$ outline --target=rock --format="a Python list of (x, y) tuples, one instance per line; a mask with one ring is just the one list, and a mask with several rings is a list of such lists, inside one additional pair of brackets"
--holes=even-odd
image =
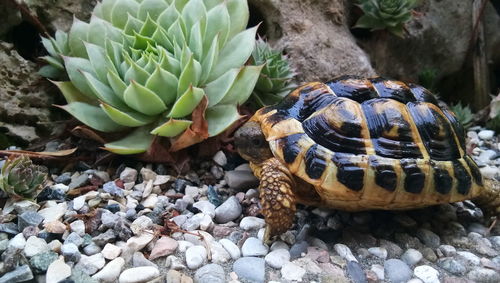
[(185, 252), (189, 247), (194, 246), (194, 244), (190, 242), (181, 240), (179, 240), (178, 242), (177, 240), (178, 246), (177, 250), (182, 253), (186, 253)]
[(51, 263), (58, 259), (58, 257), (57, 253), (50, 251), (46, 252), (40, 253), (32, 257), (29, 261), (30, 265), (33, 269), (34, 272), (38, 274), (45, 273)]
[(225, 249), (229, 254), (233, 260), (235, 260), (241, 257), (241, 253), (240, 250), (236, 244), (235, 244), (231, 241), (227, 239), (223, 239), (219, 240), (219, 242)]
[(80, 254), (78, 247), (75, 244), (71, 243), (67, 243), (67, 244), (62, 245), (61, 250), (62, 254), (67, 262), (71, 262), (76, 263), (80, 260), (81, 256), (81, 252)]
[(209, 243), (209, 245), (211, 256), (212, 263), (221, 263), (219, 264), (225, 263), (231, 259), (231, 256), (222, 245), (218, 242), (213, 241)]
[(201, 200), (203, 201), (199, 201), (193, 204), (193, 207), (198, 209), (199, 210), (203, 213), (210, 216), (211, 218), (215, 217), (215, 206), (210, 202), (206, 200)]
[(130, 248), (135, 251), (139, 251), (143, 248), (153, 240), (154, 236), (152, 233), (144, 232), (144, 233), (138, 236), (134, 236), (128, 239), (127, 242), (127, 246)]
[(27, 257), (31, 257), (35, 255), (40, 253), (49, 251), (49, 248), (46, 242), (42, 239), (35, 236), (31, 236), (26, 242), (26, 244), (24, 248), (24, 252)]
[(353, 261), (357, 262), (357, 260), (353, 255), (350, 249), (346, 245), (342, 244), (335, 244), (334, 247), (335, 251), (339, 254), (340, 257), (347, 260), (348, 261)]
[(80, 175), (75, 178), (72, 178), (72, 180), (68, 186), (68, 189), (71, 190), (73, 189), (82, 187), (87, 185), (91, 183), (90, 182), (89, 175), (85, 173)]
[(438, 248), (440, 244), (440, 239), (438, 235), (431, 231), (423, 228), (421, 228), (417, 230), (416, 235), (425, 245), (434, 249)]
[(185, 230), (190, 231), (196, 230), (200, 228), (200, 224), (203, 219), (206, 215), (202, 213), (197, 213), (199, 214), (196, 214), (190, 218), (187, 219), (181, 226), (181, 228)]
[(224, 270), (220, 265), (216, 264), (207, 264), (197, 270), (194, 276), (194, 282), (197, 283), (222, 283), (226, 282), (225, 274)]
[(387, 258), (387, 250), (385, 248), (379, 247), (371, 247), (373, 248), (369, 248), (368, 251), (369, 253), (379, 258), (383, 259)]
[(227, 158), (223, 151), (221, 150), (220, 150), (213, 156), (212, 160), (218, 165), (224, 167), (227, 163)]
[[(94, 243), (93, 243), (84, 247), (83, 250), (84, 254), (90, 256), (98, 253), (102, 251), (102, 248)], [(121, 249), (120, 250), (121, 252)]]
[(94, 274), (102, 268), (103, 268), (105, 264), (105, 260), (102, 254), (101, 253), (97, 253), (97, 254), (90, 256), (82, 255), (80, 260), (76, 265), (75, 267), (77, 267), (87, 274), (90, 275)]
[(108, 229), (107, 231), (96, 236), (92, 238), (92, 241), (98, 245), (100, 246), (104, 246), (106, 244), (110, 242), (114, 242), (116, 236), (115, 232), (111, 229)]
[(493, 283), (500, 282), (500, 274), (494, 270), (489, 269), (485, 268), (476, 268), (472, 270), (467, 274), (467, 278), (475, 282), (484, 283)]
[(160, 272), (157, 267), (147, 266), (144, 266), (140, 267), (136, 267), (127, 269), (122, 272), (119, 277), (119, 283), (137, 283), (150, 281), (160, 276)]
[(282, 267), (285, 263), (290, 261), (290, 254), (288, 250), (284, 249), (277, 249), (270, 252), (270, 253), (265, 256), (265, 260), (268, 265), (273, 268), (279, 269), (283, 268)]
[[(325, 245), (323, 248), (319, 248), (314, 246), (312, 247), (308, 247), (306, 257), (310, 258), (315, 261), (324, 263), (329, 262), (330, 258), (329, 257), (328, 248), (325, 243)], [(271, 249), (272, 251), (272, 246)]]
[(244, 257), (263, 256), (264, 256), (268, 253), (269, 249), (267, 245), (263, 244), (262, 241), (257, 238), (253, 237), (249, 237), (244, 243), (241, 250)]
[(410, 266), (416, 265), (416, 264), (422, 260), (423, 256), (418, 250), (413, 249), (409, 249), (402, 255), (401, 259)]
[(164, 236), (166, 237), (161, 237), (155, 244), (151, 252), (149, 259), (153, 260), (160, 257), (167, 256), (173, 253), (177, 249), (178, 245), (177, 241), (169, 237)]
[(19, 226), (14, 223), (0, 223), (0, 232), (6, 233), (10, 234), (15, 235), (19, 233), (18, 227)]
[(153, 226), (153, 222), (152, 219), (144, 215), (141, 216), (134, 220), (130, 226), (130, 228), (135, 235), (139, 235), (140, 234), (145, 230), (149, 229)]
[(87, 197), (83, 195), (78, 197), (77, 197), (72, 200), (73, 204), (72, 206), (73, 210), (77, 211), (81, 209), (85, 204), (86, 198)]
[(193, 281), (189, 276), (178, 271), (173, 269), (169, 269), (166, 275), (166, 283), (193, 283)]
[(115, 282), (118, 278), (125, 264), (125, 260), (123, 258), (119, 257), (114, 259), (108, 263), (98, 272), (91, 277), (95, 279), (102, 281), (100, 282)]
[(60, 252), (61, 246), (62, 248), (62, 243), (58, 240), (54, 240), (52, 241), (48, 244), (48, 245), (50, 249), (51, 250), (57, 253)]
[(50, 206), (40, 210), (38, 212), (44, 219), (43, 223), (46, 223), (59, 220), (66, 212), (67, 210), (67, 205), (66, 201), (58, 204), (54, 203)]
[(182, 262), (184, 261), (173, 255), (171, 255), (167, 257), (165, 263), (165, 267), (167, 267), (174, 270), (183, 270), (187, 269), (186, 265)]
[(291, 260), (301, 257), (306, 254), (309, 244), (305, 241), (299, 241), (292, 245), (289, 251)]
[(196, 245), (196, 246), (191, 247), (186, 250), (186, 263), (189, 269), (196, 269), (200, 267), (207, 259), (207, 252), (205, 248), (206, 247)]
[(135, 252), (133, 255), (132, 259), (132, 263), (134, 267), (147, 266), (152, 266), (157, 268), (158, 266), (154, 263), (150, 261), (144, 257), (143, 253), (139, 252)]
[(448, 245), (441, 245), (439, 248), (439, 249), (444, 255), (444, 256), (448, 257), (452, 257), (452, 256), (456, 255), (456, 251), (455, 247)]
[(226, 223), (230, 221), (234, 220), (240, 216), (242, 211), (242, 208), (238, 200), (235, 196), (231, 196), (221, 205), (215, 209), (215, 219), (217, 223)]
[(72, 275), (70, 276), (68, 280), (69, 280), (76, 283), (99, 283), (98, 280), (94, 279), (78, 267), (76, 267), (72, 269)]
[(430, 266), (426, 265), (420, 265), (422, 266), (417, 266), (414, 270), (414, 276), (415, 276), (420, 279), (425, 283), (440, 283), (439, 277), (439, 273), (437, 270)]
[(80, 246), (84, 243), (84, 239), (76, 233), (72, 232), (67, 237), (64, 242), (64, 244), (71, 243), (72, 243), (79, 247)]
[(467, 251), (458, 251), (457, 254), (456, 259), (460, 262), (466, 266), (467, 266), (471, 267), (480, 265), (480, 258), (472, 253)]
[(22, 282), (30, 280), (34, 278), (33, 274), (28, 265), (22, 265), (17, 267), (12, 271), (8, 272), (1, 277), (0, 278), (0, 283), (7, 283)]
[(359, 263), (354, 261), (349, 261), (347, 265), (347, 273), (354, 283), (368, 283), (365, 273)]
[(101, 252), (104, 258), (107, 259), (112, 260), (118, 257), (120, 254), (122, 250), (121, 248), (117, 246), (110, 243), (107, 243), (104, 247)]
[(26, 240), (23, 235), (22, 233), (19, 233), (10, 240), (8, 246), (9, 247), (16, 249), (24, 249), (26, 245)]
[(123, 197), (124, 195), (124, 190), (118, 186), (117, 186), (115, 181), (110, 181), (103, 184), (103, 190), (113, 196), (119, 197)]
[(256, 230), (264, 227), (265, 225), (265, 221), (264, 219), (252, 216), (246, 216), (245, 218), (244, 216), (240, 222), (240, 228), (241, 228), (247, 231), (252, 230)]
[(384, 272), (384, 267), (382, 265), (378, 264), (373, 264), (375, 265), (372, 265), (370, 270), (374, 272), (379, 280), (384, 280), (385, 277)]
[(233, 271), (237, 274), (240, 279), (262, 283), (265, 282), (265, 263), (264, 259), (255, 257), (242, 257), (235, 261), (233, 265)]
[(120, 174), (120, 178), (124, 183), (135, 182), (136, 182), (137, 178), (137, 174), (138, 174), (137, 170), (134, 169), (129, 167), (126, 167)]
[(83, 220), (75, 220), (77, 221), (73, 221), (70, 225), (71, 231), (74, 232), (80, 236), (83, 236), (85, 233), (85, 224)]
[(282, 277), (286, 280), (295, 281), (302, 281), (302, 277), (306, 274), (306, 270), (297, 265), (292, 262), (285, 262), (282, 267), (281, 270)]
[(141, 167), (140, 173), (142, 177), (143, 181), (147, 182), (156, 180), (157, 174), (152, 170), (145, 167), (143, 167), (142, 169)]
[(458, 275), (464, 275), (466, 271), (466, 268), (459, 262), (452, 258), (447, 257), (449, 258), (442, 258), (437, 261), (438, 266), (451, 273), (451, 274)]
[(411, 278), (413, 273), (406, 263), (398, 259), (388, 259), (384, 264), (384, 273), (386, 280), (389, 280), (394, 283), (406, 282), (407, 281)]
[(232, 171), (227, 171), (224, 177), (226, 182), (230, 188), (239, 191), (250, 188), (259, 186), (259, 180), (255, 177), (251, 171), (238, 170), (234, 170)]
[(47, 270), (46, 277), (46, 283), (56, 283), (65, 279), (71, 276), (71, 267), (65, 263), (63, 258), (62, 256), (57, 260), (56, 260), (50, 264)]
[(481, 139), (485, 140), (489, 140), (493, 138), (495, 134), (496, 133), (492, 130), (482, 130), (478, 133), (478, 137)]
[(19, 231), (21, 231), (27, 227), (30, 226), (38, 227), (42, 222), (44, 219), (44, 217), (38, 213), (34, 211), (27, 211), (18, 216), (18, 227)]

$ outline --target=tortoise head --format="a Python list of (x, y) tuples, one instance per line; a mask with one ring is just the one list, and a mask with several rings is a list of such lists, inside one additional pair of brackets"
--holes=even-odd
[(266, 140), (259, 123), (254, 121), (249, 121), (239, 128), (234, 135), (235, 139), (235, 145), (240, 155), (245, 159), (255, 164), (258, 164), (274, 156), (273, 155)]

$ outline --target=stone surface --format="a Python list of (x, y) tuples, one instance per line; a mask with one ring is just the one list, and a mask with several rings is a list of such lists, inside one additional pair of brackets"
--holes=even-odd
[(476, 282), (489, 283), (493, 283), (500, 282), (500, 274), (497, 272), (493, 270), (485, 268), (477, 268), (472, 270), (467, 274), (467, 278)]
[(423, 256), (418, 250), (413, 249), (409, 249), (402, 255), (401, 259), (406, 263), (411, 266), (415, 265), (416, 264), (422, 260)]
[(262, 283), (265, 281), (265, 263), (264, 259), (255, 257), (242, 257), (234, 262), (233, 267), (234, 273), (235, 271), (239, 278), (245, 280), (257, 282)]
[(101, 252), (104, 258), (107, 259), (112, 260), (118, 257), (120, 254), (122, 250), (121, 248), (113, 244), (109, 243), (107, 243), (104, 247)]
[(77, 264), (76, 267), (78, 267), (85, 273), (89, 275), (95, 274), (98, 271), (102, 268), (103, 268), (106, 262), (102, 254), (101, 253), (97, 253), (97, 254), (90, 256), (82, 255), (80, 260)]
[(215, 221), (218, 223), (226, 223), (230, 221), (234, 220), (240, 216), (242, 211), (242, 208), (238, 200), (235, 196), (231, 196), (223, 203), (218, 207), (215, 210)]
[(226, 250), (229, 254), (233, 260), (235, 260), (241, 257), (241, 252), (237, 245), (235, 244), (231, 241), (227, 239), (222, 239), (218, 241)]
[(432, 267), (428, 265), (420, 265), (422, 266), (417, 266), (414, 270), (413, 275), (420, 279), (425, 283), (440, 283), (439, 276), (439, 272), (435, 269)]
[(339, 256), (347, 260), (348, 261), (356, 261), (357, 263), (357, 260), (353, 255), (350, 249), (346, 245), (342, 244), (335, 244), (334, 247), (335, 251), (339, 254)]
[(45, 273), (51, 263), (58, 259), (58, 254), (52, 251), (41, 253), (40, 253), (32, 257), (29, 261), (30, 265), (35, 273)]
[(62, 256), (57, 260), (55, 261), (50, 264), (47, 270), (46, 277), (46, 283), (56, 283), (65, 279), (71, 276), (71, 267), (65, 263), (63, 258)]
[(200, 267), (207, 259), (207, 252), (204, 246), (194, 246), (189, 248), (186, 251), (186, 263), (189, 269), (196, 269)]
[(288, 250), (284, 249), (277, 249), (270, 252), (270, 253), (265, 256), (265, 260), (268, 265), (273, 268), (280, 269), (281, 269), (284, 264), (290, 261), (290, 254)]
[(402, 261), (398, 259), (388, 259), (384, 264), (384, 270), (385, 278), (389, 280), (394, 283), (399, 283), (408, 281), (410, 279), (412, 275), (412, 271), (405, 262)]
[(178, 245), (177, 241), (169, 237), (161, 237), (155, 244), (151, 252), (149, 259), (153, 260), (160, 257), (167, 256), (173, 253), (177, 249)]
[(194, 277), (194, 282), (197, 283), (222, 283), (226, 282), (224, 269), (219, 265), (217, 264), (208, 264), (196, 270)]
[(42, 239), (35, 236), (32, 236), (27, 239), (24, 249), (24, 252), (27, 257), (31, 257), (35, 255), (40, 253), (49, 251), (49, 248), (46, 242)]
[(302, 281), (302, 277), (305, 275), (306, 271), (305, 269), (297, 265), (292, 262), (285, 262), (282, 267), (281, 270), (282, 277), (286, 280), (295, 281)]
[(160, 276), (160, 272), (157, 267), (147, 266), (143, 266), (141, 267), (136, 267), (127, 269), (122, 272), (119, 277), (119, 283), (135, 283), (146, 282), (154, 279)]
[(33, 274), (28, 265), (22, 265), (17, 267), (12, 271), (8, 272), (2, 276), (0, 278), (0, 283), (5, 283), (22, 282), (30, 280), (34, 278)]
[(244, 243), (241, 250), (244, 257), (265, 256), (268, 252), (269, 248), (265, 244), (264, 245), (260, 239), (253, 237), (249, 237)]
[(123, 258), (119, 257), (114, 259), (108, 263), (98, 272), (92, 276), (92, 278), (105, 282), (115, 282), (118, 278), (125, 264), (125, 260)]

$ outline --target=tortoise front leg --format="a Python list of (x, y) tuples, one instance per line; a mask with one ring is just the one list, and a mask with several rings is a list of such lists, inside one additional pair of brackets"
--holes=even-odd
[(258, 168), (260, 172), (256, 172), (260, 178), (259, 193), (262, 210), (267, 225), (264, 234), (264, 242), (269, 242), (270, 238), (285, 232), (292, 226), (296, 209), (296, 199), (292, 190), (293, 180), (292, 175), (287, 168), (280, 163), (276, 158), (270, 158), (262, 163)]

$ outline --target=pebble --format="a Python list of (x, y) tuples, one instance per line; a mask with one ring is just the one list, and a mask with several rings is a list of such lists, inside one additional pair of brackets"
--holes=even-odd
[(270, 252), (270, 253), (265, 256), (265, 262), (271, 267), (277, 269), (281, 269), (284, 264), (290, 261), (290, 253), (288, 250), (284, 249), (277, 249)]
[(451, 257), (455, 255), (457, 251), (456, 251), (455, 247), (454, 247), (450, 245), (441, 245), (439, 248), (439, 249), (443, 254), (443, 255), (447, 257)]
[(203, 264), (207, 259), (207, 252), (205, 248), (205, 247), (197, 245), (194, 246), (189, 248), (188, 248), (185, 255), (186, 257), (186, 263), (189, 269), (196, 269), (203, 265)]
[(136, 236), (130, 237), (127, 241), (127, 246), (130, 248), (135, 251), (139, 251), (141, 250), (148, 244), (153, 240), (154, 236), (152, 233), (144, 232), (143, 234)]
[(64, 258), (62, 256), (57, 260), (56, 260), (50, 264), (47, 270), (46, 277), (46, 283), (56, 283), (61, 281), (71, 276), (71, 267), (64, 262)]
[(125, 183), (133, 182), (135, 183), (137, 179), (138, 172), (134, 169), (129, 167), (126, 167), (120, 174), (120, 179)]
[(244, 257), (255, 257), (264, 256), (268, 253), (269, 249), (267, 245), (265, 245), (262, 241), (257, 238), (253, 237), (249, 237), (244, 243), (241, 250)]
[(209, 243), (209, 246), (211, 255), (211, 259), (212, 263), (225, 263), (231, 259), (231, 256), (222, 245), (218, 242), (213, 241)]
[[(216, 264), (208, 264), (196, 270), (194, 277), (194, 282), (199, 283), (222, 283), (226, 282), (226, 277), (224, 269), (220, 265)], [(179, 283), (188, 283), (186, 282), (182, 282), (182, 281)], [(167, 282), (169, 282), (167, 278)]]
[(109, 243), (107, 243), (104, 247), (101, 252), (102, 254), (105, 259), (112, 260), (118, 257), (120, 254), (122, 250), (121, 248), (113, 244)]
[(385, 248), (379, 247), (371, 247), (373, 248), (369, 248), (368, 251), (369, 253), (379, 258), (383, 259), (387, 258), (387, 250)]
[(30, 236), (26, 242), (24, 249), (24, 253), (27, 257), (31, 257), (35, 255), (40, 253), (49, 251), (50, 250), (46, 242), (42, 239), (35, 236)]
[(370, 270), (374, 272), (379, 280), (384, 280), (385, 276), (384, 275), (384, 267), (382, 265), (378, 264), (373, 264), (370, 269)]
[(74, 232), (80, 236), (83, 236), (85, 233), (85, 224), (83, 220), (77, 220), (70, 223), (70, 228), (72, 232)]
[(347, 264), (347, 273), (354, 283), (368, 283), (366, 277), (366, 275), (359, 263), (354, 261), (349, 261)]
[(242, 208), (238, 200), (235, 196), (231, 196), (223, 203), (218, 207), (215, 210), (215, 221), (218, 223), (226, 223), (230, 221), (234, 220), (240, 216), (242, 212)]
[(457, 260), (466, 266), (476, 266), (480, 265), (480, 258), (472, 253), (467, 251), (458, 251), (457, 254)]
[(142, 252), (135, 252), (132, 257), (132, 263), (134, 267), (147, 266), (152, 266), (157, 268), (158, 266), (154, 263), (145, 258)]
[(225, 249), (229, 254), (233, 260), (235, 260), (241, 257), (241, 253), (240, 250), (236, 244), (235, 244), (231, 241), (227, 239), (223, 239), (219, 240), (219, 242)]
[(89, 275), (95, 274), (98, 271), (102, 268), (103, 268), (106, 262), (102, 254), (101, 253), (97, 253), (97, 254), (90, 256), (82, 255), (80, 260), (77, 264), (76, 267), (78, 267), (85, 273)]
[(411, 266), (415, 265), (422, 260), (423, 256), (418, 250), (409, 248), (401, 257), (401, 259), (406, 263)]
[(108, 182), (107, 181), (104, 185), (103, 183), (103, 191), (110, 194), (112, 196), (120, 197), (124, 197), (124, 193), (125, 194), (123, 189), (116, 185), (116, 182), (112, 181)]
[(442, 258), (437, 261), (438, 266), (451, 273), (451, 274), (458, 275), (464, 275), (467, 270), (466, 269), (461, 263), (456, 260), (452, 258), (446, 257), (448, 258)]
[(161, 237), (155, 244), (153, 248), (149, 257), (150, 261), (160, 257), (167, 256), (173, 253), (174, 253), (178, 246), (178, 245), (177, 241), (169, 237), (164, 236), (166, 237)]
[(210, 202), (207, 200), (201, 200), (203, 201), (199, 201), (193, 204), (193, 207), (198, 209), (199, 210), (203, 213), (210, 216), (211, 218), (215, 217), (215, 205), (214, 205)]
[(237, 274), (240, 279), (261, 283), (265, 282), (265, 263), (264, 259), (255, 257), (242, 257), (235, 261), (233, 265), (233, 271)]
[(289, 251), (290, 251), (291, 260), (301, 257), (306, 253), (309, 245), (306, 241), (299, 241), (292, 245)]
[(26, 244), (26, 240), (23, 235), (22, 233), (19, 233), (10, 240), (8, 246), (9, 247), (16, 249), (24, 249), (24, 248)]
[(160, 276), (160, 272), (158, 268), (151, 266), (143, 266), (139, 267), (136, 267), (127, 269), (122, 272), (119, 277), (119, 283), (137, 283), (150, 281)]
[(281, 270), (282, 277), (286, 280), (294, 281), (298, 281), (301, 282), (303, 277), (306, 273), (305, 269), (297, 265), (292, 262), (285, 262), (282, 267)]
[(21, 231), (27, 227), (30, 226), (38, 227), (42, 222), (44, 219), (44, 217), (38, 213), (34, 211), (27, 211), (22, 213), (22, 214), (18, 216), (18, 227), (19, 231)]
[(35, 273), (46, 273), (46, 272), (48, 268), (51, 263), (58, 259), (58, 254), (52, 251), (41, 253), (40, 253), (32, 257), (29, 261), (29, 263)]
[(143, 215), (141, 216), (140, 216), (131, 223), (130, 228), (132, 232), (136, 235), (142, 234), (144, 230), (150, 229), (153, 225), (153, 223), (152, 219), (144, 215)]
[(61, 250), (62, 254), (67, 262), (71, 262), (76, 263), (80, 260), (81, 256), (81, 252), (80, 254), (78, 247), (75, 244), (71, 243), (67, 243), (67, 244), (62, 245)]
[(500, 274), (494, 270), (489, 269), (485, 268), (475, 268), (467, 274), (467, 278), (471, 280), (476, 282), (487, 283), (495, 283), (500, 282)]
[(0, 283), (7, 283), (22, 282), (30, 280), (34, 278), (33, 274), (28, 265), (22, 265), (17, 267), (12, 271), (6, 273), (1, 277), (0, 278)]
[(358, 261), (353, 255), (350, 249), (346, 245), (342, 244), (335, 244), (334, 247), (335, 251), (339, 254), (340, 257), (348, 261), (353, 261), (357, 262)]
[[(46, 223), (59, 220), (65, 214), (67, 210), (67, 204), (68, 203), (64, 202), (57, 204), (55, 202), (50, 206), (45, 208), (38, 211), (39, 214), (44, 218), (43, 223)], [(47, 204), (51, 203), (51, 201), (48, 201)]]
[(179, 240), (178, 242), (177, 240), (178, 246), (177, 250), (182, 253), (185, 253), (188, 248), (192, 246), (194, 246), (194, 244), (190, 242), (182, 240)]
[(498, 167), (492, 166), (487, 165), (487, 166), (480, 168), (480, 171), (484, 178), (493, 179), (497, 176), (496, 175), (500, 174), (500, 170)]
[(413, 273), (406, 263), (398, 259), (390, 259), (384, 262), (384, 274), (386, 279), (389, 280), (394, 283), (398, 283), (405, 282), (411, 279)]
[(254, 187), (257, 187), (259, 184), (259, 179), (256, 178), (251, 171), (243, 170), (234, 170), (232, 171), (227, 171), (224, 177), (226, 184), (231, 188), (238, 191), (238, 190), (242, 190)]
[(495, 132), (491, 130), (481, 130), (480, 132), (479, 130), (478, 137), (481, 139), (485, 140), (489, 140), (493, 138), (495, 134)]
[(423, 228), (421, 228), (416, 231), (416, 236), (427, 246), (434, 249), (439, 247), (440, 245), (440, 239), (438, 235), (431, 231)]
[(255, 230), (263, 228), (265, 225), (265, 221), (264, 219), (252, 216), (246, 216), (245, 218), (244, 216), (240, 222), (240, 228), (246, 231), (253, 230)]
[(71, 232), (66, 238), (63, 244), (72, 243), (79, 247), (80, 246), (84, 243), (84, 239), (76, 233), (75, 232)]
[(439, 272), (435, 269), (432, 267), (428, 265), (420, 265), (422, 266), (417, 266), (414, 270), (413, 275), (420, 279), (425, 283), (440, 283), (439, 276)]
[(119, 257), (114, 259), (108, 263), (98, 272), (91, 277), (94, 279), (99, 280), (103, 282), (115, 282), (118, 278), (125, 264), (125, 260), (123, 258)]

